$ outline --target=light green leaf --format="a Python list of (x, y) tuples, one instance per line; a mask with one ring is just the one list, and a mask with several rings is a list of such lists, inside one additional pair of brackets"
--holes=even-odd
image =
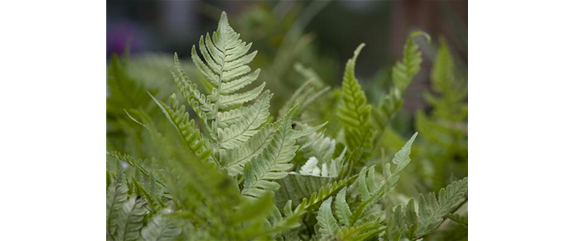
[(322, 203), (319, 209), (317, 216), (317, 220), (321, 234), (325, 236), (333, 236), (340, 228), (336, 220), (331, 211), (332, 196)]

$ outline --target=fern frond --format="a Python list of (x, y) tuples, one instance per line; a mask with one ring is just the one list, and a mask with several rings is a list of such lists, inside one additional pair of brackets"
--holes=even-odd
[(375, 171), (374, 166), (368, 169), (365, 168), (361, 171), (357, 180), (357, 185), (361, 195), (361, 202), (355, 209), (350, 219), (350, 223), (354, 224), (362, 218), (365, 212), (371, 208), (392, 189), (394, 188), (399, 177), (398, 174), (410, 163), (410, 149), (417, 135), (417, 132), (411, 138), (395, 156), (392, 162), (396, 165), (394, 172), (391, 172), (390, 167), (390, 163), (387, 163), (384, 168), (384, 173), (385, 179), (380, 184), (376, 184), (375, 179)]
[(122, 210), (123, 204), (127, 201), (127, 196), (128, 188), (124, 185), (120, 183), (114, 183), (116, 184), (111, 184), (107, 191), (106, 214), (106, 227), (108, 239), (111, 239), (116, 231), (118, 219), (118, 217)]
[(201, 161), (206, 161), (211, 154), (211, 150), (207, 148), (205, 142), (202, 138), (199, 128), (196, 127), (194, 120), (189, 118), (189, 115), (185, 109), (184, 105), (180, 106), (175, 94), (171, 96), (170, 95), (171, 107), (161, 101), (157, 100), (154, 96), (150, 95), (151, 97), (157, 104), (171, 123), (172, 123), (185, 142), (190, 149)]
[(260, 197), (264, 191), (274, 191), (280, 188), (278, 183), (272, 181), (274, 180), (283, 178), (287, 175), (287, 171), (292, 168), (293, 165), (289, 163), (294, 156), (297, 149), (295, 141), (292, 137), (291, 118), (291, 114), (289, 113), (281, 120), (278, 129), (274, 135), (272, 140), (268, 147), (258, 156), (252, 161), (246, 165), (245, 171), (245, 184), (241, 194), (248, 197)]
[(168, 241), (175, 240), (176, 237), (180, 235), (181, 229), (178, 227), (171, 221), (166, 217), (161, 214), (155, 215), (157, 216), (152, 217), (147, 226), (142, 229), (141, 234), (143, 240), (148, 241)]
[(199, 118), (206, 124), (208, 120), (214, 119), (217, 112), (215, 104), (214, 104), (198, 89), (196, 84), (191, 82), (189, 78), (186, 74), (179, 61), (177, 53), (174, 53), (174, 60), (176, 69), (176, 73), (171, 72), (179, 91), (183, 96), (187, 102), (194, 111)]
[(230, 150), (222, 152), (222, 161), (229, 174), (233, 176), (243, 173), (245, 164), (250, 161), (254, 158), (258, 156), (268, 146), (271, 141), (276, 130), (276, 124), (266, 124), (261, 130), (246, 142), (242, 148), (237, 148)]
[(430, 42), (430, 36), (426, 33), (422, 31), (413, 31), (408, 37), (404, 45), (403, 50), (403, 58), (402, 62), (398, 61), (393, 67), (392, 72), (392, 78), (394, 85), (401, 93), (404, 92), (414, 77), (420, 70), (420, 65), (422, 61), (422, 54), (419, 50), (419, 46), (414, 42), (414, 38), (418, 36), (424, 36)]
[(367, 100), (364, 92), (355, 76), (355, 68), (356, 60), (361, 50), (366, 45), (360, 44), (355, 51), (353, 58), (349, 59), (346, 65), (342, 85), (342, 104), (338, 109), (337, 115), (339, 119), (343, 124), (345, 128), (345, 139), (351, 152), (361, 149), (368, 149), (372, 147), (373, 129), (370, 121), (371, 111), (371, 105), (367, 104)]
[(430, 36), (426, 33), (422, 31), (413, 31), (408, 37), (403, 48), (403, 57), (402, 61), (397, 61), (392, 70), (392, 76), (393, 86), (384, 97), (380, 99), (379, 108), (374, 110), (374, 115), (377, 125), (380, 130), (384, 131), (390, 122), (399, 111), (403, 104), (403, 94), (412, 81), (414, 77), (420, 70), (420, 66), (422, 62), (422, 54), (414, 40), (418, 36), (424, 36), (429, 41), (431, 40)]
[(361, 170), (357, 179), (357, 187), (358, 187), (361, 199), (363, 201), (370, 199), (375, 193), (377, 191), (379, 184), (378, 186), (375, 182), (375, 166), (371, 166), (370, 168), (364, 168)]
[(308, 198), (304, 198), (302, 202), (297, 206), (296, 210), (307, 210), (313, 208), (317, 204), (322, 202), (329, 197), (339, 190), (355, 180), (357, 176), (354, 176), (337, 181), (335, 181), (321, 187), (318, 191), (311, 194)]
[(319, 209), (317, 216), (317, 221), (319, 226), (319, 230), (322, 236), (334, 236), (335, 234), (340, 228), (337, 221), (333, 215), (331, 209), (332, 197), (330, 197), (322, 203)]
[(234, 31), (230, 26), (228, 22), (226, 13), (222, 12), (217, 31), (213, 33), (213, 41), (207, 33), (205, 42), (203, 36), (200, 39), (199, 48), (204, 59), (203, 61), (199, 56), (194, 45), (192, 48), (192, 60), (201, 72), (215, 87), (209, 98), (215, 105), (217, 112), (228, 109), (232, 107), (255, 99), (262, 92), (265, 82), (256, 88), (246, 92), (233, 94), (234, 92), (242, 88), (256, 80), (259, 74), (259, 69), (249, 75), (251, 69), (247, 66), (258, 52), (255, 51), (250, 54), (246, 55), (252, 44), (247, 44), (239, 39), (239, 34)]
[(441, 38), (441, 45), (437, 53), (435, 60), (435, 64), (433, 67), (431, 74), (431, 82), (433, 89), (439, 93), (448, 93), (454, 81), (454, 62), (449, 50), (448, 46), (445, 40)]
[(335, 202), (335, 213), (340, 223), (344, 224), (345, 225), (350, 225), (350, 219), (352, 214), (348, 205), (346, 201), (346, 187), (344, 187), (344, 188), (340, 190), (336, 197)]
[(309, 197), (314, 193), (320, 190), (324, 186), (333, 180), (333, 178), (314, 176), (302, 175), (295, 173), (291, 172), (285, 177), (276, 181), (282, 186), (275, 192), (275, 197), (277, 206), (282, 206), (291, 201), (295, 205), (299, 205), (303, 199)]
[[(121, 115), (124, 109), (140, 108), (147, 109), (149, 106), (149, 102), (146, 98), (145, 94), (148, 90), (134, 79), (127, 73), (127, 68), (126, 63), (121, 60), (115, 53), (111, 58), (107, 71), (107, 87), (109, 95), (106, 101), (106, 108), (109, 116), (112, 115)], [(157, 92), (154, 89), (153, 92)]]
[(416, 231), (417, 235), (422, 236), (436, 229), (440, 224), (444, 218), (456, 205), (459, 202), (463, 199), (468, 189), (468, 178), (466, 178), (454, 182), (439, 191), (438, 200), (434, 193), (429, 193), (426, 197), (421, 193), (418, 201), (419, 205), (418, 211), (419, 221), (418, 229)]
[(231, 107), (235, 107), (249, 101), (253, 100), (258, 97), (261, 92), (262, 92), (265, 85), (265, 82), (257, 87), (251, 90), (241, 93), (234, 94), (230, 95), (224, 95), (220, 96), (219, 103), (219, 108), (222, 110), (227, 110), (231, 108)]
[(468, 189), (468, 178), (463, 179), (452, 183), (439, 191), (438, 200), (434, 192), (429, 193), (426, 197), (421, 193), (418, 199), (418, 213), (415, 204), (415, 198), (411, 199), (407, 205), (399, 205), (394, 208), (390, 207), (386, 209), (386, 215), (385, 222), (388, 227), (388, 231), (384, 234), (385, 240), (397, 240), (403, 236), (411, 239), (418, 239), (425, 236), (436, 229), (443, 221), (447, 217), (457, 218), (449, 213), (463, 200)]
[(229, 128), (218, 129), (218, 137), (221, 147), (228, 149), (232, 149), (238, 146), (242, 143), (246, 141), (258, 132), (257, 128), (261, 125), (266, 122), (269, 115), (269, 104), (271, 96), (269, 91), (265, 91), (261, 98), (242, 114), (246, 117), (239, 119), (240, 121), (233, 124)]
[(411, 147), (414, 141), (418, 135), (417, 131), (407, 142), (394, 156), (391, 162), (396, 165), (395, 170), (391, 172), (391, 167), (390, 163), (386, 163), (384, 167), (384, 176), (387, 184), (386, 191), (388, 191), (396, 186), (399, 178), (399, 173), (410, 163), (410, 159)]
[(145, 206), (147, 202), (143, 199), (138, 198), (134, 196), (130, 198), (123, 206), (118, 219), (117, 234), (115, 240), (121, 240), (128, 241), (136, 240), (139, 238), (140, 232), (144, 224), (143, 221), (144, 216), (147, 212)]
[(312, 135), (307, 138), (307, 142), (304, 145), (301, 150), (306, 158), (314, 157), (318, 159), (318, 163), (327, 163), (332, 160), (336, 145), (336, 140), (328, 137), (323, 133), (316, 135)]

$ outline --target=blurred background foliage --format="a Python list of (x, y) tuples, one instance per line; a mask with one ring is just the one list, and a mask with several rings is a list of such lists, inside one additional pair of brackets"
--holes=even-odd
[[(126, 153), (144, 159), (149, 143), (142, 134), (142, 126), (134, 121), (150, 118), (160, 125), (170, 125), (149, 96), (148, 92), (160, 99), (165, 99), (176, 91), (171, 72), (173, 68), (173, 53), (177, 52), (182, 63), (192, 81), (205, 82), (195, 69), (190, 58), (191, 46), (197, 43), (200, 35), (214, 30), (222, 10), (230, 16), (230, 23), (246, 42), (253, 42), (252, 50), (259, 51), (251, 65), (252, 69), (261, 68), (262, 72), (258, 80), (267, 82), (266, 87), (274, 93), (271, 106), (273, 117), (282, 114), (296, 102), (302, 105), (295, 123), (317, 125), (329, 120), (325, 133), (329, 137), (340, 138), (342, 128), (337, 120), (336, 109), (339, 104), (339, 92), (345, 63), (359, 43), (367, 44), (357, 63), (356, 72), (370, 103), (379, 104), (392, 90), (391, 70), (393, 65), (402, 58), (404, 42), (412, 31), (421, 30), (433, 37), (430, 43), (422, 38), (415, 39), (424, 56), (420, 71), (402, 95), (402, 109), (392, 116), (383, 133), (377, 133), (379, 153), (375, 154), (374, 160), (390, 160), (414, 132), (419, 132), (419, 137), (413, 146), (412, 163), (402, 175), (397, 191), (404, 194), (404, 200), (421, 192), (437, 191), (452, 181), (466, 177), (468, 173), (467, 37), (467, 1), (326, 1), (107, 1), (107, 150)], [(457, 226), (447, 226), (431, 240), (440, 240), (441, 234), (466, 239), (466, 231)], [(296, 157), (294, 163), (306, 161), (301, 157)]]

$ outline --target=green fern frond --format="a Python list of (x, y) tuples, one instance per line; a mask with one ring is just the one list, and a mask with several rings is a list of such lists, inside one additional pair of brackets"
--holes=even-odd
[(418, 208), (419, 224), (416, 233), (420, 236), (424, 235), (436, 229), (442, 222), (444, 218), (464, 197), (468, 189), (468, 178), (466, 178), (454, 182), (439, 191), (438, 197), (433, 193), (429, 193), (426, 197), (422, 194), (420, 194), (418, 202), (419, 206)]
[(248, 197), (260, 197), (266, 191), (274, 191), (280, 188), (279, 184), (272, 181), (287, 176), (287, 172), (293, 165), (289, 163), (294, 156), (297, 149), (295, 141), (292, 137), (291, 118), (291, 113), (289, 113), (279, 121), (278, 128), (271, 142), (267, 148), (252, 161), (245, 166), (245, 184), (241, 194)]
[(119, 216), (122, 211), (122, 208), (127, 199), (128, 188), (124, 185), (120, 183), (115, 183), (117, 184), (112, 184), (108, 187), (107, 191), (106, 214), (106, 227), (108, 239), (111, 239), (115, 233), (117, 228)]
[(385, 180), (387, 184), (385, 189), (387, 192), (391, 189), (395, 187), (398, 181), (399, 177), (399, 173), (410, 163), (411, 159), (410, 160), (411, 147), (414, 141), (418, 135), (417, 131), (407, 142), (394, 156), (391, 162), (396, 165), (395, 169), (391, 173), (391, 164), (387, 162), (384, 168), (384, 174)]
[(209, 99), (198, 89), (196, 84), (191, 82), (180, 63), (177, 53), (175, 53), (174, 58), (176, 73), (172, 72), (172, 75), (175, 81), (179, 91), (196, 114), (206, 125), (208, 120), (214, 119), (217, 112), (215, 104)]
[(431, 192), (427, 195), (420, 194), (418, 201), (418, 213), (416, 207), (414, 198), (410, 200), (406, 206), (402, 204), (392, 208), (390, 207), (386, 209), (386, 215), (385, 222), (389, 228), (383, 236), (386, 240), (398, 240), (402, 237), (406, 237), (410, 239), (418, 239), (425, 236), (439, 227), (445, 218), (449, 217), (458, 218), (450, 213), (464, 199), (468, 189), (468, 179), (465, 178), (454, 182), (439, 191), (438, 200), (435, 194)]
[(327, 163), (331, 161), (335, 152), (336, 140), (328, 137), (323, 133), (319, 133), (318, 135), (312, 135), (307, 138), (307, 142), (304, 145), (301, 150), (306, 158), (310, 158), (313, 157), (317, 158), (319, 163)]
[(345, 225), (350, 225), (350, 219), (352, 215), (351, 211), (348, 204), (347, 205), (346, 196), (346, 187), (344, 187), (344, 188), (340, 190), (336, 197), (335, 202), (335, 213), (339, 222)]
[(146, 227), (143, 228), (141, 232), (141, 237), (146, 241), (171, 241), (176, 239), (181, 233), (181, 229), (174, 223), (162, 214), (158, 214), (150, 219)]
[(155, 90), (146, 90), (145, 86), (144, 86), (139, 83), (128, 74), (126, 68), (127, 68), (126, 63), (121, 60), (115, 53), (111, 58), (107, 71), (107, 87), (109, 95), (106, 101), (108, 116), (121, 115), (124, 109), (141, 108), (148, 109), (149, 105), (149, 101), (147, 100), (145, 95), (147, 91), (151, 91), (155, 92)]
[(117, 229), (117, 233), (114, 240), (130, 241), (139, 239), (140, 231), (144, 224), (143, 219), (147, 211), (145, 207), (146, 203), (145, 199), (138, 198), (134, 196), (134, 197), (129, 198), (129, 200), (123, 204), (122, 210), (118, 218)]
[(335, 213), (339, 219), (339, 221), (334, 217), (331, 209), (332, 197), (323, 202), (317, 214), (317, 221), (319, 228), (319, 234), (324, 239), (331, 239), (336, 236), (336, 240), (365, 240), (383, 231), (384, 226), (380, 224), (379, 220), (377, 219), (359, 224), (352, 224), (350, 218), (350, 211), (348, 205), (345, 200), (345, 188), (337, 195), (337, 199), (335, 203)]
[(257, 53), (257, 50), (247, 55), (251, 45), (244, 42), (239, 39), (239, 34), (234, 31), (230, 26), (228, 22), (226, 13), (222, 12), (217, 31), (213, 33), (213, 41), (207, 33), (205, 40), (202, 36), (200, 39), (199, 48), (205, 61), (201, 60), (196, 50), (195, 45), (192, 48), (192, 59), (194, 63), (205, 77), (216, 87), (208, 98), (214, 103), (217, 111), (226, 110), (237, 105), (253, 100), (263, 91), (264, 83), (258, 87), (249, 91), (241, 93), (233, 93), (256, 80), (259, 73), (259, 69), (250, 74), (251, 69), (246, 65), (250, 63)]
[(304, 198), (301, 202), (296, 208), (295, 210), (306, 210), (310, 209), (316, 205), (323, 202), (326, 199), (342, 188), (346, 186), (357, 178), (356, 174), (355, 176), (350, 177), (337, 181), (335, 181), (321, 187), (318, 191), (311, 194), (308, 198)]
[(211, 153), (210, 149), (206, 148), (206, 144), (202, 137), (199, 129), (197, 128), (194, 120), (189, 118), (189, 114), (186, 112), (184, 104), (180, 106), (175, 94), (171, 96), (170, 95), (171, 107), (161, 101), (157, 100), (154, 96), (150, 95), (151, 97), (157, 104), (171, 123), (172, 123), (185, 142), (190, 149), (201, 161), (206, 161), (210, 157)]
[(410, 163), (410, 149), (418, 133), (415, 133), (407, 143), (395, 155), (392, 162), (396, 165), (394, 172), (391, 172), (391, 167), (389, 162), (384, 167), (384, 175), (385, 179), (380, 184), (376, 184), (375, 179), (375, 171), (373, 166), (370, 169), (368, 173), (363, 169), (357, 180), (358, 185), (361, 195), (361, 202), (357, 208), (353, 212), (351, 219), (351, 224), (353, 224), (361, 219), (366, 211), (373, 207), (385, 195), (396, 186), (396, 184), (399, 178), (398, 174)]
[(324, 236), (334, 236), (335, 234), (340, 228), (337, 221), (333, 215), (331, 209), (332, 197), (330, 197), (322, 203), (317, 214), (317, 222), (319, 226), (319, 230), (321, 235)]
[(360, 44), (355, 51), (353, 58), (349, 59), (346, 65), (342, 85), (342, 103), (338, 110), (337, 115), (339, 119), (343, 124), (345, 128), (345, 139), (350, 150), (352, 152), (356, 150), (368, 149), (372, 147), (373, 129), (370, 121), (371, 111), (371, 105), (367, 104), (367, 100), (364, 92), (355, 76), (355, 68), (356, 60), (361, 50), (366, 45)]
[(276, 181), (282, 186), (275, 192), (275, 197), (277, 206), (284, 206), (287, 202), (291, 202), (295, 206), (300, 204), (304, 198), (310, 197), (314, 193), (320, 190), (324, 186), (335, 179), (332, 178), (315, 176), (302, 175), (297, 173), (290, 172), (286, 177)]
[(397, 61), (392, 70), (392, 76), (393, 86), (384, 97), (380, 99), (379, 108), (375, 110), (373, 115), (375, 118), (377, 126), (380, 130), (384, 131), (390, 122), (399, 111), (403, 104), (403, 94), (412, 81), (414, 77), (420, 70), (420, 66), (422, 62), (422, 54), (419, 49), (419, 47), (414, 40), (416, 36), (424, 36), (429, 41), (431, 40), (430, 36), (426, 33), (422, 31), (413, 31), (408, 37), (403, 48), (403, 57), (402, 61)]
[(418, 36), (423, 36), (429, 41), (431, 40), (430, 36), (426, 33), (422, 31), (415, 31), (410, 34), (405, 43), (403, 49), (403, 58), (402, 62), (397, 61), (395, 65), (392, 70), (392, 78), (394, 85), (401, 93), (404, 92), (414, 77), (420, 70), (420, 65), (422, 61), (422, 54), (419, 50), (419, 46), (414, 42), (414, 38)]
[(258, 156), (270, 143), (273, 137), (276, 130), (276, 123), (265, 125), (261, 130), (246, 142), (242, 148), (237, 148), (230, 150), (222, 151), (222, 161), (229, 174), (233, 176), (243, 173), (245, 164), (252, 160), (254, 158)]
[(371, 198), (377, 191), (379, 185), (377, 183), (376, 185), (375, 176), (375, 166), (371, 166), (370, 168), (364, 168), (361, 170), (357, 179), (357, 186), (359, 190), (360, 196), (362, 201), (365, 201)]
[(246, 117), (238, 119), (241, 121), (233, 123), (230, 127), (218, 129), (218, 137), (221, 147), (228, 149), (232, 149), (238, 146), (242, 143), (246, 141), (258, 132), (257, 128), (259, 128), (262, 124), (266, 122), (269, 115), (269, 104), (271, 96), (269, 91), (265, 91), (259, 100), (252, 105), (249, 109), (242, 113)]
[(454, 81), (454, 62), (449, 50), (448, 46), (445, 40), (441, 38), (441, 45), (437, 53), (435, 60), (435, 64), (433, 67), (431, 74), (431, 81), (433, 89), (439, 93), (446, 93), (450, 92), (450, 87)]

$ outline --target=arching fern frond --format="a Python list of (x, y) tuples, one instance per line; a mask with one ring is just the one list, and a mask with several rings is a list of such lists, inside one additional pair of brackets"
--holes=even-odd
[(361, 50), (365, 45), (361, 43), (354, 52), (353, 58), (349, 59), (346, 65), (342, 85), (342, 103), (338, 110), (337, 115), (339, 119), (343, 124), (345, 128), (345, 137), (346, 143), (352, 153), (357, 150), (360, 151), (366, 150), (372, 147), (373, 130), (370, 118), (371, 118), (371, 105), (367, 103), (367, 100), (364, 92), (361, 88), (359, 82), (355, 76), (355, 66), (357, 58)]
[(422, 61), (422, 54), (419, 50), (419, 46), (415, 43), (414, 38), (418, 36), (424, 36), (430, 42), (430, 36), (426, 33), (422, 31), (413, 31), (408, 37), (404, 45), (403, 50), (403, 60), (396, 63), (392, 70), (392, 78), (394, 85), (400, 92), (404, 92), (414, 77), (420, 70), (420, 65)]
[(408, 37), (403, 48), (403, 57), (402, 61), (397, 61), (392, 70), (392, 77), (393, 85), (384, 97), (380, 99), (379, 108), (375, 110), (373, 115), (375, 118), (378, 128), (383, 131), (401, 108), (403, 104), (403, 94), (414, 78), (414, 77), (420, 70), (420, 66), (422, 62), (422, 54), (418, 46), (414, 40), (417, 36), (423, 36), (430, 42), (430, 36), (426, 33), (422, 31), (413, 31)]

